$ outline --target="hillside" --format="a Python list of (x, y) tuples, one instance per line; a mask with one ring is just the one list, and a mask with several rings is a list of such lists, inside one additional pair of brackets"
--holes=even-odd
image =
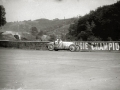
[(73, 39), (74, 37), (74, 40), (78, 40), (91, 41), (101, 40), (106, 41), (112, 41), (110, 40), (119, 41), (120, 39), (120, 1), (118, 1), (118, 2), (111, 5), (107, 5), (102, 7), (98, 7), (95, 11), (90, 11), (90, 13), (85, 15), (86, 16), (81, 17), (75, 24), (71, 24), (69, 29), (69, 33), (67, 35), (68, 39)]
[(38, 19), (33, 21), (29, 20), (27, 21), (13, 22), (9, 22), (4, 25), (2, 30), (3, 32), (7, 31), (22, 32), (30, 32), (30, 31), (32, 27), (36, 27), (38, 31), (43, 31), (49, 34), (53, 33), (57, 34), (56, 33), (58, 34), (63, 33), (67, 33), (68, 31), (69, 25), (75, 21), (73, 20), (77, 18), (72, 18), (70, 19), (61, 19), (63, 20), (56, 19), (52, 20), (44, 19)]

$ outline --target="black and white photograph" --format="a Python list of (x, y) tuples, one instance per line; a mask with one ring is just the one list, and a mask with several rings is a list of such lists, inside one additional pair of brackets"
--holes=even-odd
[(120, 90), (120, 0), (0, 0), (0, 90)]

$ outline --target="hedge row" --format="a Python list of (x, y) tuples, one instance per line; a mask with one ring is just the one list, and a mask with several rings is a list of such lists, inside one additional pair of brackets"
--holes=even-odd
[(47, 50), (47, 43), (49, 43), (49, 41), (44, 42), (38, 41), (0, 41), (0, 47), (8, 48), (12, 48), (25, 49), (29, 49), (42, 50)]

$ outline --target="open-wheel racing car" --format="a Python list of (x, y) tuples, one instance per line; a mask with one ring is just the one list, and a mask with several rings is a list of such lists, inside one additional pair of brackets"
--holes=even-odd
[(74, 42), (62, 41), (61, 39), (57, 39), (56, 41), (48, 43), (47, 46), (48, 50), (52, 51), (55, 50), (55, 51), (62, 50), (69, 50), (73, 52), (74, 51), (79, 51), (80, 49), (80, 47), (79, 46), (74, 44)]

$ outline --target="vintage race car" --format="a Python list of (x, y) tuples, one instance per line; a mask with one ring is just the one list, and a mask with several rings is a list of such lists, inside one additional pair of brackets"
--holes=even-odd
[(79, 51), (80, 49), (80, 47), (79, 46), (74, 44), (74, 42), (60, 41), (61, 42), (54, 41), (56, 42), (51, 42), (47, 44), (47, 46), (48, 50), (52, 51), (55, 50), (55, 51), (62, 50), (69, 50), (73, 52), (74, 51)]

